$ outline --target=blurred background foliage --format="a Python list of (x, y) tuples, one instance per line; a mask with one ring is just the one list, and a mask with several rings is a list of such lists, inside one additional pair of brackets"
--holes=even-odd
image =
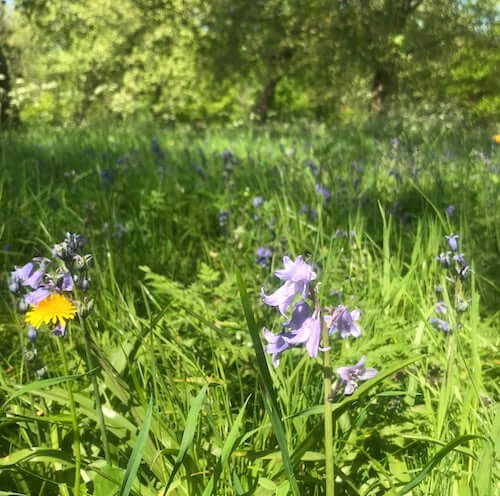
[(410, 110), (425, 117), (433, 113), (444, 120), (458, 117), (484, 122), (497, 122), (500, 114), (500, 10), (497, 0), (240, 0), (19, 0), (4, 3), (0, 12), (0, 118), (2, 122), (66, 124), (89, 124), (103, 119), (147, 116), (167, 123), (185, 121), (201, 123), (301, 118), (346, 122), (386, 117)]

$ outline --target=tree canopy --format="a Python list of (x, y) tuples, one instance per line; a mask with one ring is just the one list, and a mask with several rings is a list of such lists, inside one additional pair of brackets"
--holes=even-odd
[(20, 113), (22, 119), (51, 122), (77, 121), (112, 115), (124, 117), (146, 113), (168, 122), (182, 120), (234, 120), (252, 118), (263, 121), (269, 118), (303, 116), (324, 119), (344, 118), (355, 113), (383, 113), (402, 105), (450, 106), (482, 119), (498, 119), (500, 112), (499, 11), (495, 0), (338, 0), (333, 2), (324, 0), (127, 0), (17, 0), (15, 7), (0, 18), (1, 118), (6, 119), (8, 109)]

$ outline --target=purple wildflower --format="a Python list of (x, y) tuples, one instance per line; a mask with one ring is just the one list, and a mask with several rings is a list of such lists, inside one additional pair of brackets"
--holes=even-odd
[(264, 201), (262, 197), (261, 196), (257, 196), (253, 198), (252, 203), (254, 209), (257, 209), (261, 207), (264, 203)]
[(442, 266), (447, 268), (450, 267), (451, 260), (450, 257), (450, 252), (443, 253), (443, 251), (439, 256), (435, 258)]
[(365, 368), (366, 357), (363, 355), (357, 364), (353, 366), (347, 366), (338, 368), (337, 373), (344, 386), (344, 395), (351, 396), (358, 386), (357, 381), (364, 381), (375, 377), (379, 372), (373, 368)]
[(49, 287), (44, 285), (31, 292), (26, 294), (24, 298), (24, 302), (29, 305), (34, 306), (54, 292)]
[(431, 324), (434, 328), (442, 330), (446, 333), (450, 333), (450, 325), (446, 321), (432, 317), (429, 320)]
[(272, 361), (274, 366), (278, 367), (280, 360), (281, 355), (284, 351), (293, 346), (285, 339), (292, 333), (286, 333), (274, 334), (264, 327), (263, 332), (264, 336), (268, 343), (265, 348), (265, 352), (272, 354)]
[(356, 309), (351, 312), (345, 307), (343, 305), (339, 305), (331, 315), (325, 317), (325, 321), (329, 329), (329, 333), (333, 334), (338, 331), (343, 339), (346, 339), (350, 336), (357, 338), (361, 336), (361, 332), (355, 321), (359, 320), (360, 313), (359, 309)]
[(296, 260), (292, 261), (288, 256), (283, 257), (284, 269), (278, 270), (274, 273), (278, 278), (285, 282), (285, 284), (269, 296), (266, 296), (262, 289), (261, 293), (264, 303), (269, 305), (278, 307), (283, 316), (297, 294), (299, 294), (304, 298), (308, 297), (309, 283), (317, 278), (316, 274), (310, 265), (303, 261), (302, 256), (298, 256)]
[(324, 197), (325, 203), (327, 203), (329, 202), (331, 198), (331, 194), (329, 190), (326, 187), (319, 184), (316, 184), (316, 192)]
[(37, 338), (37, 331), (34, 327), (30, 325), (28, 329), (28, 338), (31, 342), (35, 342)]
[(456, 208), (455, 206), (451, 204), (447, 208), (446, 206), (445, 213), (450, 217), (452, 217), (454, 215)]
[(40, 285), (42, 280), (45, 275), (45, 270), (41, 268), (39, 268), (27, 279), (22, 283), (24, 284), (22, 285), (31, 287), (33, 289), (37, 289)]
[(455, 234), (452, 234), (448, 236), (445, 236), (446, 240), (447, 240), (451, 250), (455, 252), (457, 251), (458, 247), (458, 240), (459, 236)]
[(321, 330), (320, 320), (311, 316), (311, 312), (309, 306), (303, 301), (296, 303), (291, 320), (285, 324), (284, 327), (289, 327), (291, 336), (286, 338), (290, 344), (297, 345), (304, 345), (311, 357), (316, 358), (318, 351), (320, 342)]
[(447, 313), (447, 311), (444, 301), (443, 303), (442, 301), (437, 303), (435, 309), (436, 313), (440, 314), (444, 314), (443, 315)]
[(270, 259), (272, 255), (272, 250), (263, 246), (260, 246), (256, 251), (257, 258), (255, 262), (263, 267), (267, 267), (270, 263)]
[(21, 284), (23, 284), (30, 276), (33, 270), (34, 266), (32, 262), (29, 262), (21, 267), (17, 267), (11, 273), (9, 284), (9, 289), (12, 293), (16, 293), (20, 288)]

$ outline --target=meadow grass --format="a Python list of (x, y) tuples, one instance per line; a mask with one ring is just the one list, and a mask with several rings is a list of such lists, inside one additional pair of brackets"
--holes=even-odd
[[(191, 130), (159, 128), (148, 124), (123, 124), (99, 129), (41, 130), (3, 134), (0, 138), (1, 258), (2, 267), (0, 341), (3, 351), (0, 372), (0, 494), (71, 495), (74, 481), (73, 431), (66, 387), (71, 382), (77, 409), (82, 461), (82, 494), (201, 495), (287, 495), (291, 490), (265, 394), (274, 395), (292, 468), (301, 495), (325, 495), (322, 387), (322, 361), (310, 359), (302, 347), (284, 354), (277, 369), (269, 362), (270, 385), (262, 375), (247, 323), (250, 312), (257, 328), (280, 330), (279, 316), (261, 303), (260, 290), (278, 287), (273, 271), (281, 267), (283, 255), (305, 255), (317, 271), (321, 304), (361, 309), (361, 340), (331, 340), (332, 368), (355, 363), (363, 353), (380, 375), (345, 400), (339, 392), (333, 404), (336, 495), (494, 495), (499, 488), (498, 329), (500, 286), (500, 219), (499, 215), (500, 147), (481, 131), (404, 132), (312, 126)], [(83, 234), (95, 261), (91, 271), (94, 308), (87, 321), (93, 366), (89, 375), (81, 326), (75, 322), (63, 344), (70, 374), (64, 374), (55, 338), (43, 331), (36, 341), (37, 357), (27, 361), (25, 350), (31, 350), (23, 320), (7, 287), (9, 272), (35, 256), (47, 255), (68, 231)], [(458, 290), (435, 258), (448, 249), (444, 235), (458, 232), (460, 246), (473, 270)], [(92, 392), (91, 374), (99, 383), (110, 453), (106, 458)], [(446, 302), (451, 333), (436, 330), (429, 322), (438, 301)], [(257, 265), (255, 252), (261, 245), (272, 249), (271, 266)], [(468, 309), (461, 313), (454, 310), (459, 300), (455, 291), (462, 292)], [(324, 185), (332, 195), (329, 201), (316, 188)], [(36, 373), (44, 365), (48, 371), (43, 383)], [(256, 208), (252, 201), (259, 195), (265, 202)], [(452, 216), (444, 210), (454, 204)]]

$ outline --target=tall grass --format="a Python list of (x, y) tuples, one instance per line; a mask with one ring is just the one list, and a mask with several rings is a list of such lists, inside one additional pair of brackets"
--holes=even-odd
[[(373, 131), (322, 127), (241, 129), (176, 130), (138, 124), (82, 130), (33, 130), (23, 133), (4, 133), (0, 138), (0, 261), (2, 269), (0, 399), (8, 403), (0, 412), (0, 491), (30, 495), (70, 495), (74, 484), (73, 427), (65, 384), (70, 380), (77, 408), (81, 450), (81, 481), (88, 494), (285, 495), (292, 490), (275, 424), (281, 422), (291, 468), (302, 495), (325, 495), (322, 366), (299, 348), (284, 354), (278, 369), (269, 364), (271, 390), (264, 385), (241, 303), (236, 273), (240, 271), (257, 328), (280, 329), (279, 318), (260, 303), (260, 287), (275, 288), (273, 270), (280, 267), (283, 254), (306, 255), (321, 275), (319, 294), (322, 305), (360, 307), (363, 340), (331, 342), (332, 369), (356, 362), (363, 353), (382, 378), (362, 386), (347, 403), (338, 395), (332, 407), (335, 424), (335, 473), (336, 495), (492, 495), (499, 489), (498, 468), (500, 417), (498, 410), (498, 307), (500, 287), (499, 150), (487, 135), (463, 136), (463, 132), (384, 134), (384, 130)], [(92, 275), (94, 310), (86, 322), (109, 442), (109, 462), (105, 458), (81, 329), (75, 324), (65, 345), (69, 374), (64, 374), (54, 338), (47, 332), (38, 336), (36, 359), (27, 361), (23, 350), (30, 348), (25, 328), (6, 285), (9, 270), (34, 256), (43, 255), (69, 231), (83, 234), (95, 259)], [(474, 268), (464, 286), (468, 310), (448, 315), (453, 329), (449, 335), (435, 329), (428, 322), (439, 299), (455, 307), (453, 288), (435, 257), (447, 249), (444, 234), (459, 233), (460, 247)], [(257, 266), (254, 253), (261, 244), (274, 250), (270, 267)], [(271, 419), (265, 397), (273, 392), (279, 415)], [(327, 203), (315, 184), (327, 187), (333, 196)], [(265, 204), (255, 209), (251, 200), (260, 195)], [(49, 374), (41, 381), (36, 372), (45, 365)], [(451, 203), (457, 208), (451, 217), (444, 211)]]

